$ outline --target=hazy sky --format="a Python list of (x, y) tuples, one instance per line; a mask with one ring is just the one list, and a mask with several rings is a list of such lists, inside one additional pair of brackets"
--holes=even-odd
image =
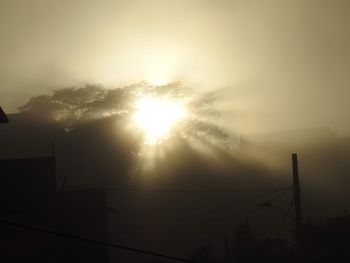
[(193, 0), (141, 0), (137, 1), (69, 0), (0, 0), (0, 103), (7, 112), (13, 112), (32, 96), (48, 93), (55, 88), (88, 83), (97, 83), (109, 86), (129, 84), (143, 80), (158, 82), (180, 80), (199, 90), (225, 88), (224, 95), (219, 101), (218, 107), (223, 110), (225, 125), (243, 133), (328, 125), (341, 135), (350, 135), (350, 73), (350, 0), (259, 0), (255, 1)]

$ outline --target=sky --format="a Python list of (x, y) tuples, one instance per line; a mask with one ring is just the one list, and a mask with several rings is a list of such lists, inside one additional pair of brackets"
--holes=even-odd
[(263, 0), (252, 1), (200, 0), (137, 0), (59, 0), (0, 0), (0, 104), (8, 114), (15, 111), (33, 96), (50, 93), (53, 89), (95, 83), (110, 87), (122, 86), (145, 80), (157, 84), (178, 80), (199, 91), (220, 90), (217, 107), (222, 111), (222, 125), (238, 133), (249, 133), (320, 126), (329, 126), (341, 136), (350, 136), (350, 107), (348, 101), (350, 94), (350, 75), (347, 71), (350, 67), (350, 2), (346, 0)]

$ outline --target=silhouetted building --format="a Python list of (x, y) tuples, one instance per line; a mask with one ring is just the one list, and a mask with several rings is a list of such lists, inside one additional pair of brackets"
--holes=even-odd
[[(106, 205), (106, 192), (102, 189), (87, 189), (85, 190), (71, 190), (60, 192), (58, 196), (59, 205), (57, 218), (59, 231), (67, 234), (104, 242), (108, 242), (108, 215), (109, 211)], [(61, 244), (58, 245), (60, 250), (60, 258), (62, 262), (108, 262), (108, 247), (72, 239), (62, 239)]]
[(0, 106), (0, 123), (8, 123), (9, 121), (9, 120), (2, 108)]
[(39, 158), (7, 159), (0, 159), (0, 182), (0, 194), (1, 196), (0, 201), (2, 208), (0, 212), (2, 216), (9, 216), (21, 214), (21, 216), (28, 215), (33, 218), (34, 216), (37, 223), (36, 217), (43, 219), (43, 215), (41, 212), (48, 212), (48, 208), (53, 206), (56, 188), (55, 161), (55, 157), (41, 157)]
[[(107, 242), (108, 233), (106, 200), (105, 191), (91, 189), (57, 192), (56, 187), (56, 168), (54, 157), (40, 157), (38, 158), (6, 159), (0, 160), (0, 218), (7, 221), (63, 233), (85, 238)], [(67, 238), (63, 238), (38, 231), (0, 224), (0, 262), (108, 262), (108, 248), (80, 240), (75, 240)]]
[[(0, 161), (0, 218), (11, 222), (48, 229), (52, 229), (55, 225), (53, 219), (55, 215), (56, 182), (55, 169), (55, 159), (52, 157), (44, 157), (40, 158), (4, 159)], [(1, 247), (2, 251), (0, 261), (7, 262), (45, 262), (52, 251), (54, 247), (54, 240), (49, 236), (43, 233), (16, 227), (0, 224), (1, 238)]]

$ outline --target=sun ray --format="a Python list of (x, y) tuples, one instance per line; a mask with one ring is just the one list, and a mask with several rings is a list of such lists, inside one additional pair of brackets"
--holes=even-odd
[(145, 133), (146, 143), (151, 145), (159, 143), (168, 137), (172, 129), (184, 118), (186, 114), (185, 107), (178, 101), (165, 98), (147, 97), (143, 97), (135, 103), (135, 111), (133, 115), (133, 120), (136, 125)]

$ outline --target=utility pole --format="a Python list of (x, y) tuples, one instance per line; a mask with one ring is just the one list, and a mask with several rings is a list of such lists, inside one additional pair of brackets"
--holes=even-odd
[(301, 244), (302, 224), (303, 224), (302, 217), (301, 198), (301, 194), (299, 177), (298, 162), (298, 158), (296, 153), (292, 153), (292, 164), (293, 184), (293, 192), (294, 200), (295, 218), (296, 234), (297, 244), (297, 251), (300, 257), (301, 248)]

